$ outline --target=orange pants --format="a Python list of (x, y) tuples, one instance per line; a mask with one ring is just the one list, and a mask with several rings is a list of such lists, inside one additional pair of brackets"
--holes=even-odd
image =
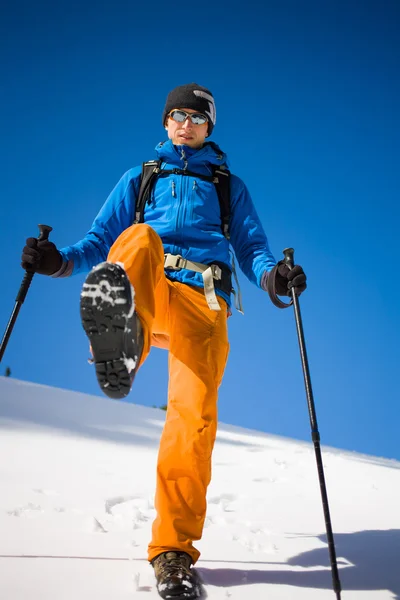
[(137, 224), (130, 227), (121, 234), (112, 247), (108, 257), (109, 262), (122, 262), (135, 291), (136, 310), (144, 329), (144, 347), (140, 365), (144, 363), (152, 345), (169, 350), (169, 374), (168, 407), (159, 449), (155, 503), (157, 515), (152, 528), (152, 539), (148, 549), (149, 562), (160, 553), (170, 550), (184, 551), (190, 555), (195, 564), (201, 554), (193, 545), (193, 541), (201, 538), (206, 512), (206, 491), (211, 478), (211, 458), (217, 430), (217, 405), (218, 389), (221, 383), (229, 350), (227, 330), (227, 303), (218, 296), (221, 311), (214, 311), (209, 309), (202, 289), (171, 281), (164, 276), (164, 251), (161, 239), (152, 228), (144, 224)]

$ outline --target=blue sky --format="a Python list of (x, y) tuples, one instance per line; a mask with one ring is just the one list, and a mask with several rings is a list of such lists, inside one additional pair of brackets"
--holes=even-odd
[[(0, 21), (0, 45), (2, 64), (0, 165), (2, 292), (0, 296), (0, 317), (5, 329), (23, 273), (18, 263), (26, 236), (36, 235), (38, 222), (53, 226), (51, 238), (60, 248), (81, 239), (116, 182), (127, 169), (153, 157), (154, 146), (165, 137), (160, 118), (167, 92), (179, 84), (195, 81), (211, 89), (217, 102), (217, 123), (212, 137), (229, 155), (231, 170), (246, 181), (277, 260), (286, 246), (295, 247), (295, 259), (307, 271), (309, 286), (300, 300), (322, 444), (400, 459), (398, 432), (400, 413), (398, 374), (399, 301), (400, 286), (397, 271), (400, 172), (399, 49), (400, 5), (396, 2), (266, 2), (263, 10), (254, 0), (245, 3), (217, 1), (211, 5), (117, 2), (110, 3), (16, 2), (4, 9)], [(293, 312), (276, 310), (264, 293), (240, 275), (246, 316), (235, 313), (230, 320), (231, 353), (220, 394), (219, 413), (221, 421), (306, 440), (311, 438)], [(92, 368), (88, 364), (88, 345), (79, 321), (79, 294), (84, 275), (57, 281), (36, 275), (1, 365), (1, 374), (10, 365), (14, 377), (100, 395)], [(153, 349), (131, 392), (130, 401), (151, 406), (164, 404), (167, 396), (167, 352)]]

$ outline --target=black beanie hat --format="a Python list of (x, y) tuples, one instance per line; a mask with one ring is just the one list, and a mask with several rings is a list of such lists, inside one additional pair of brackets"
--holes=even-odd
[(216, 111), (214, 99), (211, 92), (206, 88), (195, 83), (191, 83), (176, 87), (168, 94), (162, 117), (163, 126), (165, 126), (166, 118), (170, 111), (176, 108), (188, 108), (205, 114), (208, 118), (208, 135), (211, 135), (214, 126), (216, 122)]

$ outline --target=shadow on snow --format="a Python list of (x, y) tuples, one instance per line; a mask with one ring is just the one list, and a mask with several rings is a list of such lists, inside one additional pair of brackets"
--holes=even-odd
[[(368, 591), (387, 590), (394, 594), (394, 600), (400, 600), (400, 574), (398, 566), (400, 551), (400, 530), (395, 528), (390, 530), (370, 530), (341, 534), (335, 534), (335, 543), (338, 560), (339, 575), (343, 591)], [(316, 549), (302, 553), (291, 558), (284, 565), (314, 569), (307, 571), (272, 570), (274, 563), (263, 563), (266, 569), (210, 569), (202, 567), (197, 568), (205, 584), (221, 587), (227, 587), (254, 584), (288, 585), (298, 587), (322, 589), (333, 589), (328, 548)], [(341, 558), (352, 564), (341, 568)], [(326, 536), (322, 535), (317, 538), (326, 543)]]

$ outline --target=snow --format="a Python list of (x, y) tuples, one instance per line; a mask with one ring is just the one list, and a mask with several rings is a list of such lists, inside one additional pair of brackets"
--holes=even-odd
[[(157, 448), (165, 416), (164, 411), (0, 377), (0, 597), (15, 600), (94, 600), (157, 599), (158, 595), (146, 552), (155, 511), (153, 504)], [(203, 538), (197, 545), (202, 554), (197, 566), (210, 599), (295, 600), (334, 599), (314, 450), (311, 444), (220, 424), (213, 460), (213, 477), (208, 496), (208, 511)], [(344, 600), (379, 600), (400, 599), (400, 528), (399, 524), (400, 462), (323, 447), (323, 459)]]
[(124, 363), (128, 372), (129, 373), (133, 371), (136, 367), (137, 360), (137, 356), (135, 356), (134, 360), (133, 358), (129, 358), (124, 355), (123, 358)]
[[(81, 297), (87, 297), (92, 298), (92, 304), (95, 306), (99, 297), (102, 302), (110, 304), (113, 306), (116, 304), (126, 304), (126, 299), (117, 296), (116, 292), (122, 291), (126, 290), (124, 286), (112, 286), (106, 279), (98, 281), (100, 282), (96, 284), (88, 284), (84, 283), (83, 287), (83, 291), (81, 293)], [(115, 296), (113, 299), (113, 292)]]

